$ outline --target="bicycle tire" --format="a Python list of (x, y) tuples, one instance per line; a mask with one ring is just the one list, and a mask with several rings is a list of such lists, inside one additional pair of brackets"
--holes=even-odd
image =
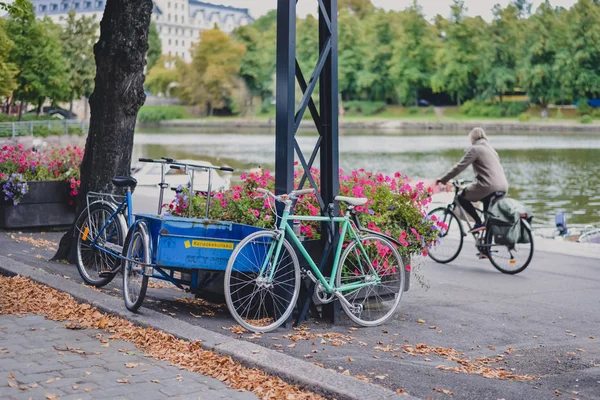
[(509, 266), (514, 259), (514, 254), (515, 250), (511, 251), (510, 246), (496, 245), (492, 243), (494, 241), (492, 230), (488, 228), (485, 239), (485, 244), (488, 249), (488, 257), (493, 266), (498, 270), (503, 273), (512, 275), (517, 274), (525, 270), (530, 263), (532, 259), (534, 251), (534, 243), (532, 231), (527, 227), (523, 225), (522, 229), (529, 237), (529, 243), (517, 244), (511, 246), (529, 245), (529, 253), (523, 265), (518, 266), (514, 269), (508, 269), (501, 262), (501, 257), (495, 256), (491, 246), (497, 247), (505, 247), (510, 255)]
[[(125, 258), (123, 272), (123, 292), (125, 305), (128, 310), (135, 312), (139, 309), (143, 302), (146, 293), (149, 277), (144, 274), (144, 264), (150, 264), (150, 240), (147, 227), (144, 222), (138, 222), (129, 230), (123, 251), (123, 254)], [(137, 285), (135, 280), (139, 280), (139, 288), (133, 287)], [(137, 261), (142, 264), (139, 264), (131, 260)]]
[[(232, 316), (245, 329), (255, 332), (268, 332), (275, 329), (288, 320), (295, 306), (299, 294), (300, 284), (300, 269), (296, 253), (290, 243), (284, 237), (279, 259), (275, 263), (272, 283), (266, 278), (260, 276), (259, 272), (267, 256), (270, 246), (276, 246), (279, 233), (274, 231), (259, 231), (248, 236), (237, 245), (230, 258), (225, 272), (224, 287), (226, 303)], [(280, 283), (273, 283), (276, 279), (285, 277), (287, 280)], [(259, 295), (258, 303), (254, 296)], [(274, 250), (270, 257), (275, 257)], [(273, 266), (273, 259), (268, 263)]]
[[(340, 294), (355, 308), (351, 309), (344, 301), (340, 301), (343, 310), (351, 320), (362, 326), (376, 326), (382, 324), (394, 314), (401, 300), (405, 283), (404, 264), (401, 257), (392, 242), (383, 236), (374, 234), (368, 234), (361, 237), (360, 241), (365, 251), (371, 258), (366, 258), (358, 246), (359, 242), (355, 239), (348, 244), (339, 262), (336, 274), (336, 288), (344, 284), (359, 283), (372, 279), (372, 269), (368, 267), (368, 272), (363, 268), (368, 260), (374, 266), (382, 282)], [(383, 311), (383, 315), (368, 319), (362, 316), (366, 310), (368, 315)], [(391, 301), (383, 300), (392, 297)], [(354, 303), (361, 300), (361, 304)]]
[[(429, 216), (436, 215), (437, 220), (441, 220), (437, 215), (438, 213), (444, 215), (443, 221), (448, 225), (448, 229), (443, 236), (440, 236), (440, 241), (443, 242), (443, 240), (448, 234), (453, 235), (449, 232), (453, 226), (457, 226), (459, 231), (458, 239), (458, 245), (456, 251), (446, 258), (442, 257), (435, 252), (439, 250), (442, 243), (434, 245), (427, 251), (430, 258), (439, 263), (444, 264), (449, 263), (456, 259), (460, 253), (462, 249), (464, 241), (464, 231), (459, 219), (453, 211), (445, 207), (440, 207), (433, 210), (428, 213)], [(456, 238), (450, 238), (450, 240), (454, 240)], [(447, 219), (449, 215), (449, 221)]]
[[(95, 238), (96, 232), (100, 231), (108, 219), (117, 209), (110, 204), (105, 202), (96, 202), (91, 204), (82, 211), (75, 224), (77, 267), (80, 275), (85, 283), (97, 287), (101, 287), (106, 285), (112, 281), (114, 274), (106, 277), (99, 277), (101, 271), (113, 270), (117, 268), (121, 262), (120, 258), (109, 254), (91, 246), (91, 238)], [(127, 229), (125, 221), (122, 215), (117, 214), (105, 229), (101, 240), (105, 243), (111, 243), (117, 246), (122, 247), (124, 243)]]

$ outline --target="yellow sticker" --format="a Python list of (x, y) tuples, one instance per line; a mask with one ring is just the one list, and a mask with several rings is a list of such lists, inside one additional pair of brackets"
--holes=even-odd
[(233, 243), (223, 242), (219, 242), (200, 240), (192, 240), (192, 247), (207, 248), (218, 249), (233, 250), (234, 246), (234, 244)]
[(189, 239), (188, 241), (187, 239), (184, 243), (185, 248), (187, 249), (191, 247)]
[(83, 242), (84, 241), (87, 240), (87, 237), (89, 233), (89, 227), (86, 227), (84, 230), (82, 237)]
[(512, 258), (509, 262), (511, 263), (509, 264), (516, 264), (516, 261), (513, 259)]

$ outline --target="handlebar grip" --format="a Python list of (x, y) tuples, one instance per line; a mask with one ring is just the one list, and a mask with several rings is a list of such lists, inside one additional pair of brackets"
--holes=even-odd
[(234, 172), (234, 169), (230, 167), (220, 167), (219, 170), (222, 171)]
[(153, 162), (151, 163), (155, 162), (155, 160), (150, 158), (139, 158), (138, 161), (141, 162)]
[(308, 189), (304, 189), (291, 192), (293, 193), (293, 194), (298, 196), (307, 194), (311, 194), (315, 193), (315, 189), (314, 188), (310, 188)]
[(184, 168), (178, 165), (170, 165), (171, 170), (172, 169), (175, 169), (180, 170)]
[(162, 160), (164, 160), (169, 163), (174, 162), (174, 159), (166, 157), (161, 157)]

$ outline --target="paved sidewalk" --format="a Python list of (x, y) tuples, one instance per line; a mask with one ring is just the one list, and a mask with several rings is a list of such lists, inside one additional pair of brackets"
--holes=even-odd
[(9, 315), (0, 315), (0, 391), (2, 399), (142, 399), (147, 400), (168, 398), (205, 400), (222, 399), (243, 400), (258, 399), (253, 393), (232, 390), (216, 379), (199, 374), (181, 370), (164, 362), (148, 358), (131, 343), (119, 341), (101, 342), (96, 335), (106, 333), (95, 330), (72, 330), (64, 327), (65, 323), (48, 320), (41, 316), (31, 315), (20, 317)]

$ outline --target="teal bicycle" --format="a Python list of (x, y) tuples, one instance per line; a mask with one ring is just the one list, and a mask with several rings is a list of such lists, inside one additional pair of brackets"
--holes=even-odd
[[(276, 195), (266, 189), (257, 189), (263, 196), (284, 204), (284, 209), (277, 229), (259, 231), (248, 236), (237, 245), (230, 258), (225, 273), (224, 288), (227, 305), (235, 320), (248, 331), (265, 332), (274, 330), (289, 319), (298, 298), (302, 276), (306, 277), (315, 283), (315, 294), (322, 304), (338, 299), (344, 311), (352, 321), (363, 326), (373, 326), (381, 324), (392, 316), (400, 303), (405, 283), (404, 265), (394, 240), (389, 237), (362, 227), (357, 217), (355, 207), (364, 205), (368, 199), (338, 196), (334, 199), (348, 205), (344, 216), (304, 216), (290, 215), (296, 200), (301, 196), (314, 193), (314, 189), (297, 190), (285, 195)], [(330, 277), (325, 277), (305, 248), (289, 221), (315, 221), (340, 224), (340, 232)], [(307, 261), (309, 269), (301, 270), (295, 247)]]

